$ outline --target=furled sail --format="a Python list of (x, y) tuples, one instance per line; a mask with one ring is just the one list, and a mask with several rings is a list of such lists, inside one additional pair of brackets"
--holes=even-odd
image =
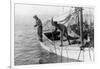
[[(76, 14), (75, 12), (68, 12), (64, 14), (57, 17), (55, 16), (54, 18), (53, 16), (53, 21), (57, 21), (58, 23), (63, 24), (68, 28), (68, 31), (69, 35), (70, 35), (74, 37), (79, 37), (79, 35), (74, 32), (70, 27), (72, 25), (77, 23)], [(52, 24), (51, 20), (52, 22), (52, 17), (50, 20), (49, 18), (46, 22), (45, 20), (44, 29), (45, 30), (50, 31), (54, 30), (54, 27), (52, 26), (51, 22)]]

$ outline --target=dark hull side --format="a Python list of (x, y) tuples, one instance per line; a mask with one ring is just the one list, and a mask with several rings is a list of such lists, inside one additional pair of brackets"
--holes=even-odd
[[(48, 32), (43, 34), (49, 39), (53, 41), (57, 41), (60, 40), (60, 32), (58, 31), (54, 31), (56, 32)], [(70, 40), (74, 40), (80, 38), (78, 37), (72, 37), (68, 35), (68, 37)], [(64, 39), (67, 40), (67, 39), (68, 38)]]
[(48, 32), (43, 34), (49, 39), (53, 41), (61, 40), (60, 39), (60, 32), (58, 31), (54, 32)]

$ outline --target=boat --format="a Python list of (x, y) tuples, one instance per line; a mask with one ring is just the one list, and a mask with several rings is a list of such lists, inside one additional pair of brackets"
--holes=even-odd
[[(77, 59), (75, 60), (86, 61), (90, 61), (89, 55), (86, 53), (90, 53), (88, 52), (88, 48), (84, 49), (86, 50), (82, 52), (84, 53), (80, 56), (80, 51), (81, 53), (80, 48), (82, 45), (80, 42), (81, 41), (80, 37), (81, 36), (75, 33), (75, 32), (71, 30), (71, 27), (69, 32), (68, 30), (68, 32), (69, 36), (67, 37), (69, 37), (72, 44), (70, 45), (69, 46), (68, 42), (64, 36), (63, 46), (61, 48), (60, 43), (61, 45), (60, 38), (60, 31), (56, 31), (56, 32), (53, 31), (54, 29), (50, 24), (47, 26), (48, 25), (44, 26), (49, 28), (47, 30), (43, 30), (43, 42), (39, 42), (43, 49), (47, 50), (49, 52), (57, 54), (59, 56), (61, 56), (61, 59), (63, 57)], [(85, 56), (84, 54), (85, 52)], [(68, 24), (67, 25), (68, 27)]]
[[(63, 43), (63, 47), (60, 46), (61, 43), (59, 39), (61, 38), (57, 37), (59, 35), (59, 31), (56, 35), (55, 34), (56, 38), (52, 39), (51, 38), (49, 35), (53, 34), (50, 32), (45, 32), (43, 35), (43, 42), (39, 42), (42, 48), (48, 51), (48, 52), (56, 54), (58, 56), (62, 56), (60, 57), (62, 58), (61, 61), (67, 62), (68, 60), (66, 59), (70, 58), (74, 60), (80, 62), (84, 62), (82, 61), (87, 62), (91, 62), (91, 60), (92, 59), (93, 59), (93, 58), (92, 56), (91, 58), (91, 59), (90, 59), (89, 55), (90, 57), (89, 52), (89, 49), (88, 48), (84, 49), (86, 50), (81, 52), (84, 52), (79, 56), (79, 55), (81, 51), (80, 51), (81, 44), (74, 44), (68, 45), (68, 41), (64, 41)], [(91, 50), (92, 55), (93, 56), (93, 52)], [(61, 57), (65, 57), (66, 58), (63, 58)], [(73, 41), (72, 39), (71, 41)]]

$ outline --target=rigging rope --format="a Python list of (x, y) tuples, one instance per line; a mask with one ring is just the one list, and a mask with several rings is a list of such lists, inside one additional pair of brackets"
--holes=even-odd
[[(57, 53), (57, 52), (55, 44), (54, 37), (53, 33), (52, 32), (52, 36), (54, 43), (55, 53)], [(56, 63), (58, 59), (58, 58), (57, 54), (56, 55)]]

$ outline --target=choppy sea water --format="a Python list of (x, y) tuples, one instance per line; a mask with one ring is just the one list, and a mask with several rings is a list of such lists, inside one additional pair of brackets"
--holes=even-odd
[[(17, 65), (26, 65), (41, 64), (51, 63), (55, 63), (59, 62), (57, 63), (61, 62), (61, 56), (59, 56), (53, 53), (51, 53), (47, 51), (41, 47), (38, 41), (38, 37), (37, 35), (36, 28), (32, 27), (34, 26), (30, 24), (15, 24), (14, 35), (14, 64)], [(75, 59), (62, 57), (63, 58), (63, 62), (80, 62), (80, 61)]]
[[(14, 40), (14, 64), (17, 65), (27, 65), (36, 64), (45, 63), (56, 62), (54, 61), (49, 60), (50, 58), (49, 52), (41, 48), (41, 47), (37, 39), (38, 39), (37, 36), (36, 30), (35, 32), (34, 29), (32, 25), (15, 24)], [(54, 56), (53, 58), (55, 58)]]

